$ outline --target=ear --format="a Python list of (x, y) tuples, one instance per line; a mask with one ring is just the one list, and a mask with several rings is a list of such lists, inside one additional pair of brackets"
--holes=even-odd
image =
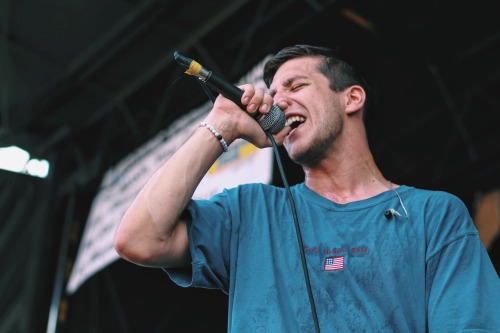
[(366, 98), (366, 94), (364, 90), (361, 86), (357, 85), (352, 85), (354, 86), (351, 86), (345, 90), (346, 96), (346, 113), (348, 114), (356, 112), (363, 108)]

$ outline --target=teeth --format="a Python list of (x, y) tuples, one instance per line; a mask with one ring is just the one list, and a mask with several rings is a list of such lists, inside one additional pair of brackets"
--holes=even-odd
[(286, 122), (285, 126), (289, 126), (294, 122), (301, 122), (301, 123), (305, 121), (305, 118), (300, 116), (293, 116), (289, 118), (288, 118)]

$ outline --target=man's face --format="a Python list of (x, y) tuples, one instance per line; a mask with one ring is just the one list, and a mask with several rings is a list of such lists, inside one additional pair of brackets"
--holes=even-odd
[(343, 127), (343, 107), (339, 97), (342, 93), (337, 93), (330, 89), (328, 78), (318, 70), (318, 66), (322, 58), (316, 57), (302, 57), (287, 61), (277, 70), (270, 88), (270, 92), (276, 102), (281, 99), (286, 101), (289, 105), (285, 112), (287, 117), (287, 125), (292, 124), (293, 129), (285, 139), (284, 144), (291, 159), (297, 163), (304, 165), (315, 165), (324, 158), (329, 151), (333, 151), (333, 144), (342, 131)]

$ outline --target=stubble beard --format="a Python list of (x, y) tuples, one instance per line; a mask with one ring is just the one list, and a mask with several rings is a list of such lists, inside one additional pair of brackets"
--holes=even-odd
[(341, 116), (335, 113), (335, 118), (329, 121), (318, 130), (318, 134), (313, 138), (309, 145), (300, 151), (293, 153), (288, 152), (289, 156), (294, 162), (303, 166), (307, 166), (312, 167), (319, 164), (326, 156), (329, 149), (343, 131), (343, 120)]

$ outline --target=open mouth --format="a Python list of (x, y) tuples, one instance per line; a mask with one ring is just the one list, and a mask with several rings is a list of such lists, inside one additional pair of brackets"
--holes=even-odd
[(305, 118), (300, 116), (293, 116), (289, 118), (288, 118), (286, 122), (285, 126), (290, 126), (292, 129), (292, 131), (305, 122)]

